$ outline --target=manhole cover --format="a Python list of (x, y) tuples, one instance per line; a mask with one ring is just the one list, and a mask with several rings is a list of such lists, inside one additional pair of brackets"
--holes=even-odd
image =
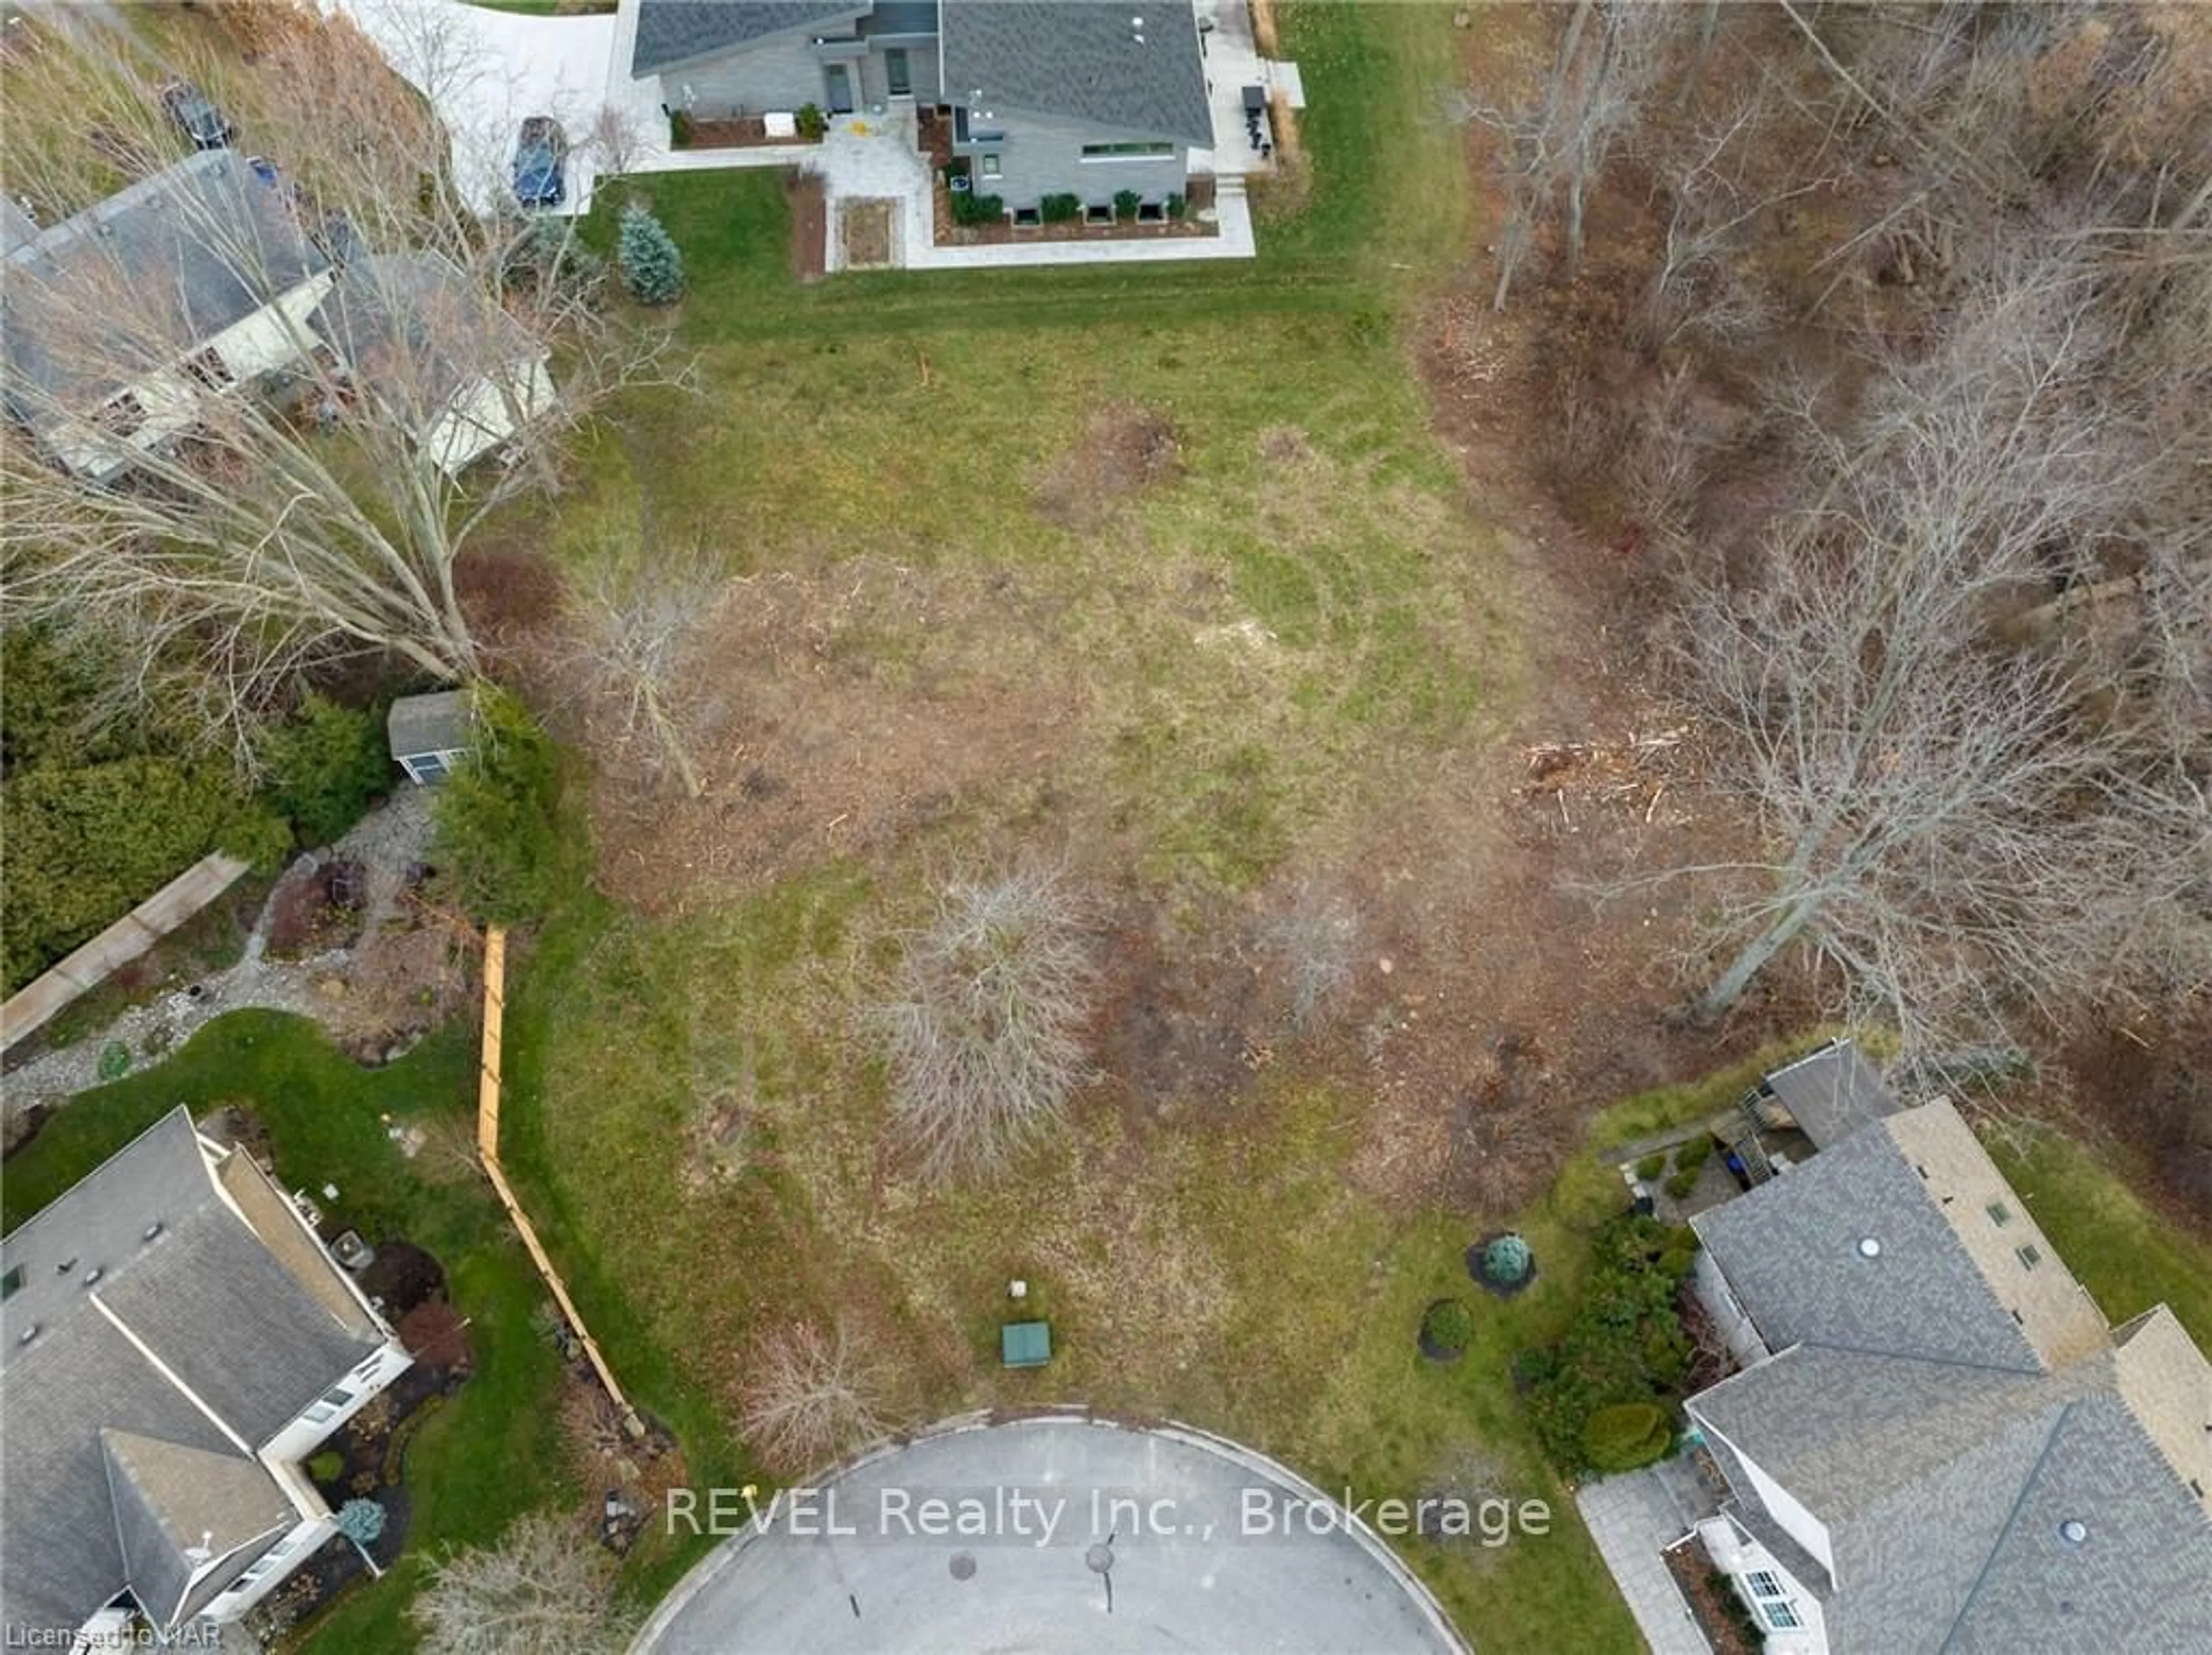
[(950, 1573), (956, 1580), (965, 1581), (973, 1578), (976, 1572), (976, 1561), (971, 1555), (963, 1552), (956, 1554), (950, 1560)]
[(1103, 1574), (1109, 1572), (1113, 1566), (1114, 1555), (1110, 1546), (1103, 1543), (1091, 1545), (1087, 1550), (1085, 1555), (1086, 1565), (1093, 1572)]

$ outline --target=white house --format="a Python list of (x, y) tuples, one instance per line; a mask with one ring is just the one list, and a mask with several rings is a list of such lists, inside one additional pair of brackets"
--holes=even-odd
[(556, 398), (544, 346), (470, 283), (463, 271), (440, 254), (416, 253), (368, 254), (350, 260), (313, 319), (316, 330), (349, 370), (363, 395), (377, 399), (409, 424), (418, 442), (448, 474), (460, 472), (551, 406)]
[(341, 266), (302, 229), (291, 192), (231, 150), (218, 149), (167, 167), (9, 250), (0, 297), (6, 409), (61, 465), (105, 483), (204, 419), (208, 398), (238, 393), (264, 375), (307, 365), (327, 350), (362, 391), (404, 418), (414, 439), (443, 471), (456, 475), (555, 403), (546, 350), (449, 260), (432, 253), (347, 251)]
[(336, 1532), (331, 1513), (301, 1468), (314, 1449), (410, 1365), (410, 1354), (295, 1207), (248, 1154), (203, 1136), (180, 1106), (0, 1242), (0, 1647), (43, 1647), (174, 1634), (241, 1615)]
[(1771, 1655), (1902, 1655), (2103, 1649), (2174, 1652), (2212, 1647), (2212, 1366), (2164, 1305), (2112, 1329), (1948, 1101), (1911, 1106), (1868, 1092), (1865, 1066), (1844, 1046), (1792, 1069), (1798, 1083), (1838, 1083), (1790, 1105), (1820, 1147), (1808, 1160), (1692, 1220), (1705, 1245), (1698, 1284), (1744, 1368), (1688, 1400), (1691, 1423), (1734, 1494), (1694, 1531), (1759, 1617)]
[(0, 293), (0, 344), (4, 344), (6, 408), (59, 464), (94, 480), (106, 480), (194, 424), (204, 400), (301, 362), (318, 344), (309, 324), (335, 279), (330, 259), (302, 232), (286, 191), (231, 149), (202, 151), (10, 247)]

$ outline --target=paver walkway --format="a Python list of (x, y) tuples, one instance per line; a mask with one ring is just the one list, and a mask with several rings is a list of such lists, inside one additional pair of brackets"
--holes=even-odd
[(1582, 1515), (1654, 1655), (1713, 1655), (1710, 1646), (1661, 1555), (1663, 1548), (1686, 1532), (1696, 1512), (1671, 1494), (1662, 1466), (1597, 1480), (1583, 1487), (1576, 1495)]

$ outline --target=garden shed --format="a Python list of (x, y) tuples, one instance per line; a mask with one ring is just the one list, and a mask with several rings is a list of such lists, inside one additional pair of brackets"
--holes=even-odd
[(473, 716), (467, 694), (459, 690), (400, 697), (393, 702), (387, 716), (387, 735), (390, 754), (415, 783), (427, 785), (441, 782), (459, 762), (471, 745)]

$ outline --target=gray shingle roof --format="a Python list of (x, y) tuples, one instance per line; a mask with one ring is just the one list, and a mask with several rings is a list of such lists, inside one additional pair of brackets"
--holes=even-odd
[[(134, 1594), (157, 1623), (170, 1626), (205, 1603), (294, 1524), (297, 1514), (261, 1463), (234, 1451), (221, 1454), (113, 1429), (100, 1432), (125, 1561)], [(222, 1564), (193, 1586), (194, 1570), (217, 1562)]]
[[(1133, 134), (1210, 146), (1214, 138), (1194, 9), (1187, 0), (945, 0), (942, 20), (945, 96), (993, 113), (1005, 109), (1070, 118)], [(1141, 40), (1132, 22), (1143, 17)]]
[[(181, 1599), (191, 1569), (180, 1549), (211, 1532), (216, 1555), (246, 1546), (223, 1565), (233, 1574), (252, 1560), (252, 1542), (286, 1500), (239, 1442), (260, 1446), (382, 1342), (381, 1329), (365, 1315), (349, 1324), (323, 1305), (221, 1196), (187, 1111), (178, 1108), (0, 1242), (0, 1268), (23, 1275), (0, 1311), (0, 1588), (11, 1624), (75, 1628), (128, 1586), (150, 1612), (161, 1613)], [(221, 1570), (184, 1602), (189, 1612), (228, 1578)]]
[[(1910, 1163), (1887, 1134), (1877, 1127), (1858, 1132), (1782, 1176), (1692, 1220), (1701, 1238), (1771, 1350), (1805, 1341), (1866, 1352), (2030, 1372), (2040, 1366), (2026, 1334), (2001, 1305)], [(1862, 1242), (1875, 1242), (1879, 1256), (1864, 1256)]]
[(1785, 1106), (1817, 1148), (1825, 1149), (1838, 1142), (1859, 1127), (1899, 1111), (1905, 1106), (1889, 1090), (1852, 1041), (1837, 1041), (1765, 1076), (1765, 1086)]
[[(10, 401), (18, 417), (37, 426), (52, 417), (51, 403), (81, 411), (179, 358), (328, 267), (327, 259), (304, 236), (281, 189), (261, 182), (235, 150), (204, 151), (130, 186), (8, 253), (0, 312)], [(94, 333), (94, 319), (105, 314), (108, 325)]]
[[(1804, 1165), (1695, 1221), (1714, 1261), (1778, 1354), (1692, 1398), (1689, 1411), (1707, 1429), (1739, 1494), (1737, 1518), (1821, 1603), (1832, 1655), (1996, 1655), (2046, 1650), (2196, 1652), (2212, 1648), (2212, 1522), (2148, 1425), (2174, 1425), (2159, 1408), (2132, 1402), (2111, 1339), (2041, 1362), (1939, 1204), (1955, 1168), (1936, 1166), (1942, 1129), (1984, 1160), (1946, 1104), (1870, 1122)], [(1792, 1540), (1735, 1462), (1739, 1451), (1826, 1529), (1833, 1579)], [(2152, 1402), (2204, 1370), (2162, 1345), (2144, 1358)], [(1938, 1180), (1924, 1183), (1898, 1137), (1922, 1142)], [(1866, 1235), (1882, 1244), (1873, 1259), (1856, 1249)], [(2078, 1544), (2061, 1532), (2069, 1522), (2084, 1526)]]
[(176, 1226), (176, 1245), (100, 1288), (103, 1301), (158, 1358), (241, 1435), (258, 1445), (274, 1435), (382, 1341), (342, 1326), (226, 1207), (194, 1214)]
[[(2057, 1374), (2014, 1377), (1801, 1348), (1787, 1352), (1696, 1398), (1692, 1411), (1802, 1501), (1827, 1528), (1836, 1570), (1834, 1584), (1764, 1512), (1747, 1502), (1738, 1518), (1821, 1602), (1833, 1655), (1905, 1655), (1940, 1650), (2000, 1652), (2079, 1647), (2187, 1652), (2212, 1646), (2212, 1528), (2112, 1387), (2110, 1359), (2078, 1363)], [(2066, 1522), (2081, 1522), (2087, 1536), (2078, 1546), (2061, 1535)]]
[[(2212, 1528), (2116, 1396), (2100, 1390), (2068, 1406), (2058, 1418), (2043, 1454), (2008, 1512), (2004, 1531), (1971, 1586), (1947, 1646), (1962, 1655), (2008, 1655), (2031, 1649), (2088, 1648), (2185, 1655), (2212, 1649)], [(1854, 1647), (1870, 1650), (1908, 1647), (1891, 1636), (1892, 1624), (1870, 1621), (1881, 1606), (1869, 1603), (1867, 1634)], [(1893, 1546), (1913, 1543), (1905, 1524), (1920, 1514), (1901, 1512), (1891, 1531)], [(1938, 1512), (1919, 1519), (1923, 1542), (1942, 1517)], [(2062, 1532), (2069, 1521), (2087, 1530), (2077, 1545)]]
[[(0, 1303), (0, 1372), (78, 1319), (98, 1317), (85, 1284), (95, 1269), (106, 1282), (142, 1256), (155, 1256), (176, 1248), (175, 1224), (218, 1204), (221, 1199), (204, 1170), (203, 1155), (188, 1112), (180, 1109), (170, 1112), (46, 1207), (0, 1239), (0, 1267), (23, 1270), (23, 1285)], [(21, 1336), (34, 1324), (40, 1333), (27, 1348)], [(162, 1228), (149, 1240), (144, 1232), (157, 1223)]]
[(468, 694), (458, 690), (400, 697), (394, 701), (387, 715), (388, 749), (395, 758), (463, 751), (471, 745), (472, 717)]
[(512, 379), (517, 370), (545, 356), (544, 350), (516, 319), (472, 285), (457, 265), (442, 255), (417, 252), (371, 255), (350, 261), (311, 319), (313, 329), (345, 361), (366, 390), (398, 406), (419, 424), (429, 422), (463, 388), (488, 378)]
[(772, 35), (803, 28), (819, 28), (866, 14), (869, 0), (640, 0), (631, 69), (632, 76), (641, 76), (699, 58), (719, 55)]
[(10, 1625), (75, 1629), (129, 1583), (99, 1433), (106, 1426), (217, 1453), (236, 1451), (215, 1425), (141, 1356), (122, 1333), (96, 1314), (16, 1354), (0, 1377), (0, 1592)]

